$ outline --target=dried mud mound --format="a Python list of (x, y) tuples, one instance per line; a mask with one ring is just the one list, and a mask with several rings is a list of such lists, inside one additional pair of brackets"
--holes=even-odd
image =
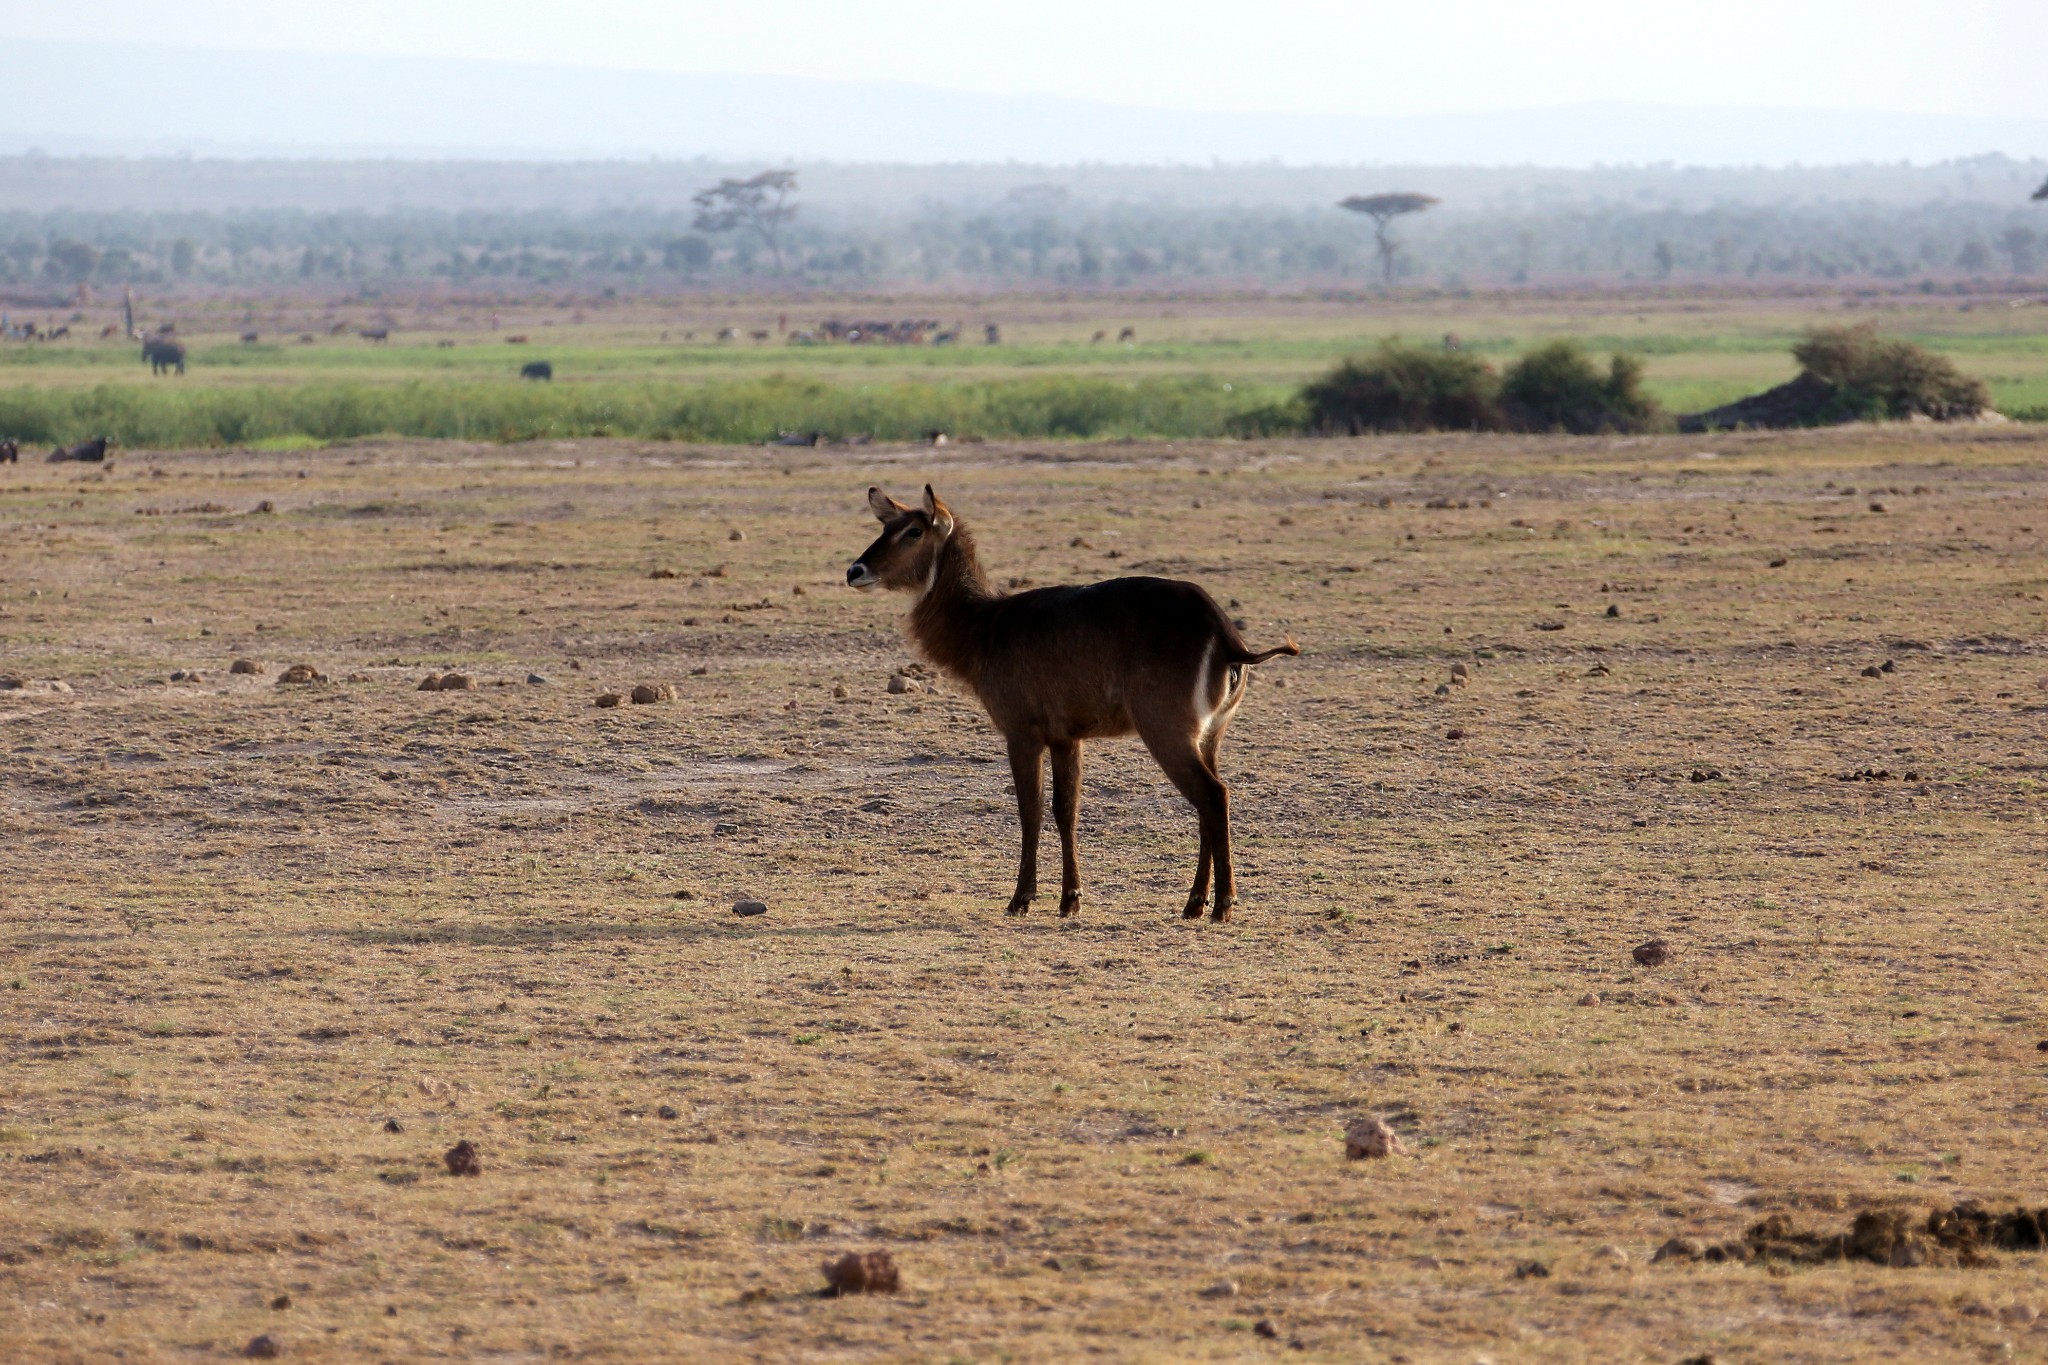
[(1658, 1251), (1656, 1260), (1757, 1261), (1812, 1265), (1853, 1260), (1894, 1267), (1987, 1265), (1994, 1251), (2037, 1251), (2048, 1247), (2048, 1208), (2030, 1210), (2019, 1206), (2001, 1213), (1970, 1202), (1945, 1210), (1935, 1209), (1918, 1218), (1907, 1210), (1868, 1210), (1858, 1213), (1848, 1231), (1833, 1233), (1798, 1229), (1784, 1215), (1774, 1215), (1753, 1226), (1741, 1239), (1707, 1246), (1691, 1239), (1674, 1238)]

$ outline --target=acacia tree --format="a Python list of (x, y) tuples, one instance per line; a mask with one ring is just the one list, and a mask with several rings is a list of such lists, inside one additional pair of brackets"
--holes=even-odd
[(796, 216), (798, 206), (786, 202), (797, 186), (797, 173), (792, 170), (770, 170), (746, 179), (725, 179), (692, 197), (698, 211), (693, 226), (697, 231), (721, 233), (743, 228), (757, 235), (772, 253), (777, 275), (783, 274), (783, 258), (779, 241), (781, 227)]
[(1435, 197), (1415, 192), (1391, 192), (1373, 195), (1353, 196), (1339, 202), (1339, 207), (1368, 216), (1374, 220), (1376, 244), (1381, 263), (1384, 283), (1391, 283), (1395, 257), (1401, 245), (1388, 236), (1388, 227), (1395, 217), (1424, 211), (1441, 201)]

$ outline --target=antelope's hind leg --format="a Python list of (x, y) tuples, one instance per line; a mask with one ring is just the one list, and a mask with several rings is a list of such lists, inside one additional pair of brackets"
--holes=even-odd
[(1229, 852), (1228, 791), (1206, 761), (1196, 735), (1184, 732), (1165, 735), (1141, 731), (1141, 736), (1167, 776), (1195, 809), (1200, 830), (1201, 846), (1196, 877), (1183, 912), (1184, 918), (1198, 918), (1208, 897), (1212, 867), (1215, 877), (1215, 908), (1211, 918), (1227, 922), (1234, 899)]
[(1055, 822), (1062, 845), (1062, 871), (1059, 916), (1068, 917), (1078, 914), (1082, 893), (1078, 863), (1077, 820), (1082, 761), (1079, 742), (1052, 745), (1050, 749)]
[(1037, 854), (1043, 818), (1043, 746), (1027, 741), (1014, 741), (1009, 747), (1009, 756), (1018, 807), (1021, 835), (1019, 870), (1015, 891), (1005, 912), (1010, 915), (1025, 915), (1037, 892)]

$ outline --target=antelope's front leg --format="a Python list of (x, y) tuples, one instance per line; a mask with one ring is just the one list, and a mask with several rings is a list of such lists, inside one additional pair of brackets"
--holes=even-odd
[(1043, 746), (1029, 741), (1011, 742), (1009, 753), (1021, 829), (1021, 851), (1016, 889), (1005, 912), (1011, 915), (1024, 915), (1035, 897), (1037, 852), (1043, 817)]

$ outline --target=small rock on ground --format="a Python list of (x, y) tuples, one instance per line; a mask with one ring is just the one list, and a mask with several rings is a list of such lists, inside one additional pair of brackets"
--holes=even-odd
[(615, 692), (607, 692), (598, 696), (595, 701), (595, 705), (602, 708), (611, 708), (621, 706), (626, 700), (625, 695)]
[(1401, 1139), (1384, 1120), (1376, 1116), (1369, 1116), (1353, 1122), (1347, 1130), (1345, 1137), (1347, 1158), (1355, 1160), (1373, 1158), (1382, 1158), (1392, 1155), (1407, 1154), (1407, 1149)]
[(264, 671), (260, 665), (246, 658), (241, 658), (233, 661), (229, 670), (231, 674), (240, 675), (255, 675), (260, 674)]
[(282, 1343), (275, 1337), (266, 1333), (252, 1338), (243, 1349), (242, 1354), (245, 1358), (264, 1359), (278, 1359), (283, 1353)]
[(478, 1149), (472, 1141), (464, 1139), (444, 1153), (444, 1160), (451, 1175), (460, 1176), (479, 1176), (482, 1168)]
[(1669, 945), (1663, 939), (1653, 939), (1634, 948), (1631, 952), (1635, 962), (1642, 966), (1653, 967), (1663, 965), (1671, 956)]
[(900, 1275), (891, 1255), (886, 1249), (862, 1253), (849, 1252), (834, 1261), (826, 1261), (823, 1267), (828, 1297), (858, 1293), (895, 1293), (900, 1287)]
[(753, 899), (741, 899), (732, 906), (732, 913), (738, 916), (747, 917), (765, 915), (768, 911), (768, 907), (764, 902)]

